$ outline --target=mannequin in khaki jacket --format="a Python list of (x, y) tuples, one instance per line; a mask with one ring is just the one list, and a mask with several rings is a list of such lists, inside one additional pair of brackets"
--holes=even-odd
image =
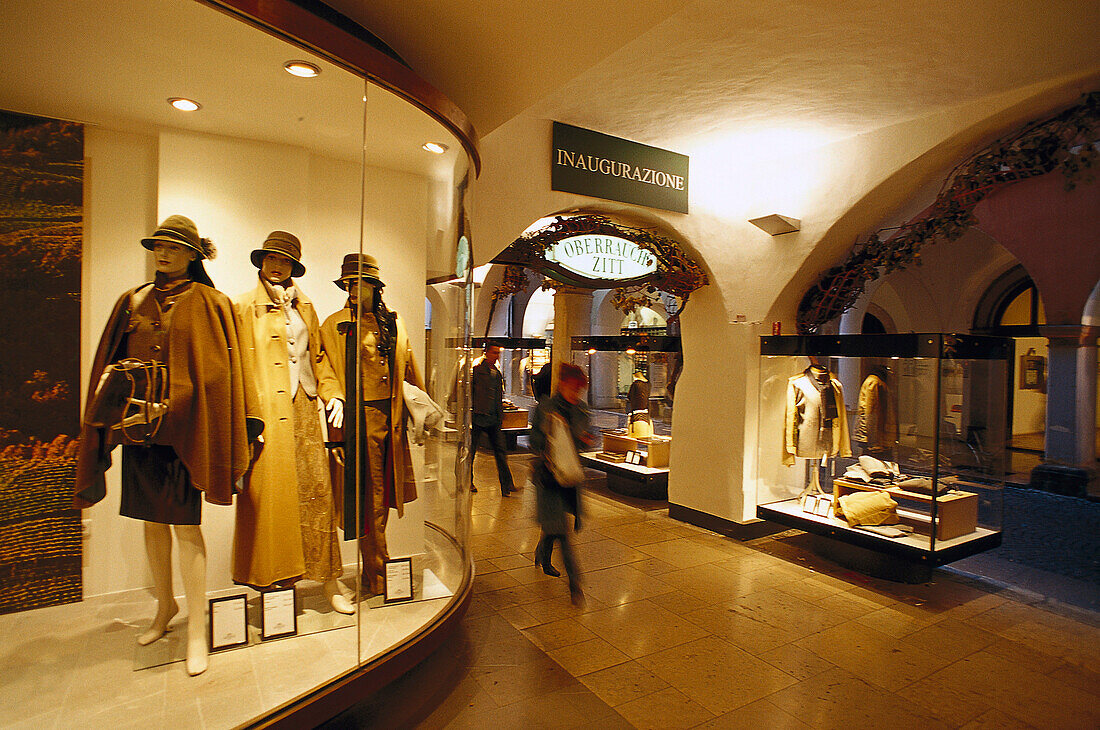
[[(784, 464), (793, 465), (797, 457), (824, 463), (830, 457), (852, 455), (842, 385), (829, 371), (825, 365), (814, 361), (804, 372), (788, 379), (785, 415), (785, 447), (783, 455)], [(818, 465), (811, 464), (810, 479), (801, 496), (811, 493), (822, 493)]]
[(358, 538), (363, 560), (363, 588), (375, 594), (382, 592), (385, 562), (389, 557), (385, 534), (390, 508), (402, 516), (405, 504), (416, 499), (417, 492), (405, 422), (405, 401), (402, 383), (409, 382), (423, 390), (425, 386), (410, 345), (403, 319), (382, 304), (382, 282), (376, 260), (369, 255), (349, 254), (344, 259), (340, 278), (333, 283), (349, 294), (348, 306), (326, 318), (321, 327), (321, 338), (342, 388), (346, 394), (346, 336), (339, 331), (338, 324), (353, 321), (353, 311), (360, 320), (361, 341), (359, 345), (361, 424), (359, 443), (362, 454), (361, 480), (358, 488), (342, 479), (342, 471), (332, 470), (339, 491), (343, 490), (343, 520), (345, 539)]
[(337, 518), (317, 404), (318, 397), (325, 406), (329, 422), (339, 426), (343, 416), (343, 394), (321, 342), (318, 318), (312, 303), (293, 281), (305, 273), (299, 240), (293, 234), (273, 230), (261, 248), (253, 251), (250, 258), (260, 271), (257, 287), (233, 299), (242, 343), (250, 351), (255, 383), (267, 427), (259, 453), (237, 502), (232, 575), (235, 582), (261, 589), (289, 585), (302, 578), (322, 582), (327, 600), (337, 612), (349, 614), (355, 609), (338, 580), (343, 570), (336, 530)]

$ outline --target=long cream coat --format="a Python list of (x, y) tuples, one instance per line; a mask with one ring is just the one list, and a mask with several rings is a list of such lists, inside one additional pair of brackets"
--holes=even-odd
[[(410, 345), (405, 325), (399, 314), (396, 318), (397, 335), (392, 372), (401, 375), (391, 378), (391, 434), (391, 438), (396, 508), (399, 516), (403, 514), (404, 504), (416, 499), (416, 485), (405, 426), (405, 411), (404, 398), (401, 382), (406, 380), (424, 391), (424, 382)], [(321, 338), (343, 392), (345, 373), (345, 352), (344, 337), (337, 332), (337, 325), (342, 322), (350, 321), (350, 309), (346, 307), (326, 318), (321, 328)], [(337, 485), (342, 484), (342, 474), (334, 474)], [(348, 410), (344, 418), (354, 417), (354, 411)]]
[[(233, 580), (238, 583), (256, 586), (266, 586), (302, 575), (305, 570), (300, 524), (290, 377), (288, 359), (286, 318), (280, 308), (273, 302), (260, 281), (255, 289), (234, 299), (234, 307), (241, 341), (253, 366), (254, 382), (265, 424), (263, 448), (245, 481), (245, 489), (237, 498), (236, 523), (234, 543)], [(323, 401), (344, 396), (322, 344), (317, 315), (311, 301), (299, 291), (296, 306), (309, 331), (309, 357), (317, 382), (318, 394)]]

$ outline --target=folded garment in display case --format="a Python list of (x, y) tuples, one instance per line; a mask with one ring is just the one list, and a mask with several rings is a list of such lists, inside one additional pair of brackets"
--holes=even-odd
[(999, 545), (1002, 526), (1009, 340), (1002, 338), (945, 334), (907, 334), (903, 335), (773, 336), (761, 338), (757, 471), (757, 516), (835, 541), (931, 566), (944, 564)]

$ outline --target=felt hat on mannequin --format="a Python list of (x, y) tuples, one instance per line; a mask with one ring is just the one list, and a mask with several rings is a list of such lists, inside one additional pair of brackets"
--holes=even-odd
[(250, 260), (257, 268), (261, 268), (264, 256), (269, 253), (277, 253), (291, 260), (293, 264), (291, 276), (297, 278), (303, 276), (306, 270), (304, 266), (300, 261), (301, 255), (301, 245), (299, 239), (294, 235), (288, 232), (275, 230), (269, 233), (261, 248), (251, 251)]
[(171, 215), (162, 222), (151, 236), (141, 239), (142, 246), (149, 250), (153, 250), (155, 245), (159, 241), (181, 244), (190, 247), (199, 253), (201, 259), (213, 259), (216, 255), (216, 250), (211, 240), (207, 238), (201, 238), (198, 234), (196, 224), (190, 219), (181, 215)]
[(364, 279), (380, 288), (386, 286), (380, 278), (380, 271), (376, 259), (368, 254), (350, 253), (345, 256), (342, 263), (340, 278), (333, 282), (340, 288), (346, 291), (348, 286), (348, 282), (360, 278)]
[(190, 219), (181, 215), (171, 215), (162, 222), (150, 237), (141, 239), (141, 245), (152, 252), (158, 242), (163, 242), (179, 244), (189, 247), (200, 255), (188, 265), (188, 276), (194, 281), (213, 288), (214, 284), (202, 264), (203, 259), (213, 259), (216, 255), (216, 249), (211, 239), (198, 236), (196, 224)]

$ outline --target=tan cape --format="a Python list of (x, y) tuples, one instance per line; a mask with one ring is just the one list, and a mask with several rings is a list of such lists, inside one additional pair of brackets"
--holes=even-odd
[[(256, 391), (265, 423), (264, 444), (252, 469), (245, 480), (245, 490), (238, 496), (232, 574), (234, 582), (255, 586), (266, 586), (302, 575), (305, 570), (299, 513), (299, 500), (295, 456), (296, 450), (285, 316), (260, 281), (254, 290), (236, 297), (233, 302), (242, 344), (248, 349), (254, 375), (252, 386)], [(316, 378), (318, 396), (324, 401), (345, 397), (322, 345), (317, 314), (312, 303), (299, 289), (296, 308), (308, 328), (308, 355)]]
[[(235, 482), (249, 470), (251, 454), (248, 440), (264, 429), (254, 389), (247, 386), (251, 379), (250, 363), (243, 357), (230, 299), (217, 290), (196, 282), (175, 306), (168, 334), (168, 408), (156, 440), (172, 446), (189, 472), (192, 485), (204, 493), (206, 501), (221, 505), (231, 505)], [(102, 500), (106, 492), (104, 474), (110, 466), (113, 444), (105, 429), (82, 424), (77, 469), (75, 506), (82, 509)], [(89, 394), (93, 393), (105, 367), (125, 355), (120, 351), (130, 318), (133, 295), (140, 290), (148, 296), (147, 284), (124, 293), (116, 304), (103, 331), (91, 370)]]
[[(396, 375), (391, 379), (390, 410), (390, 431), (393, 459), (393, 482), (395, 486), (395, 506), (399, 516), (404, 514), (404, 504), (415, 500), (417, 496), (415, 479), (405, 426), (405, 406), (401, 383), (406, 380), (424, 391), (424, 382), (410, 345), (404, 322), (400, 315), (396, 315), (396, 342), (392, 372)], [(345, 308), (327, 317), (321, 327), (321, 339), (341, 387), (341, 391), (345, 393), (345, 339), (337, 330), (337, 324), (350, 321), (350, 307)], [(343, 478), (341, 470), (332, 469), (332, 475), (339, 491), (342, 487)], [(349, 406), (346, 410), (345, 418), (355, 418), (355, 413)]]

